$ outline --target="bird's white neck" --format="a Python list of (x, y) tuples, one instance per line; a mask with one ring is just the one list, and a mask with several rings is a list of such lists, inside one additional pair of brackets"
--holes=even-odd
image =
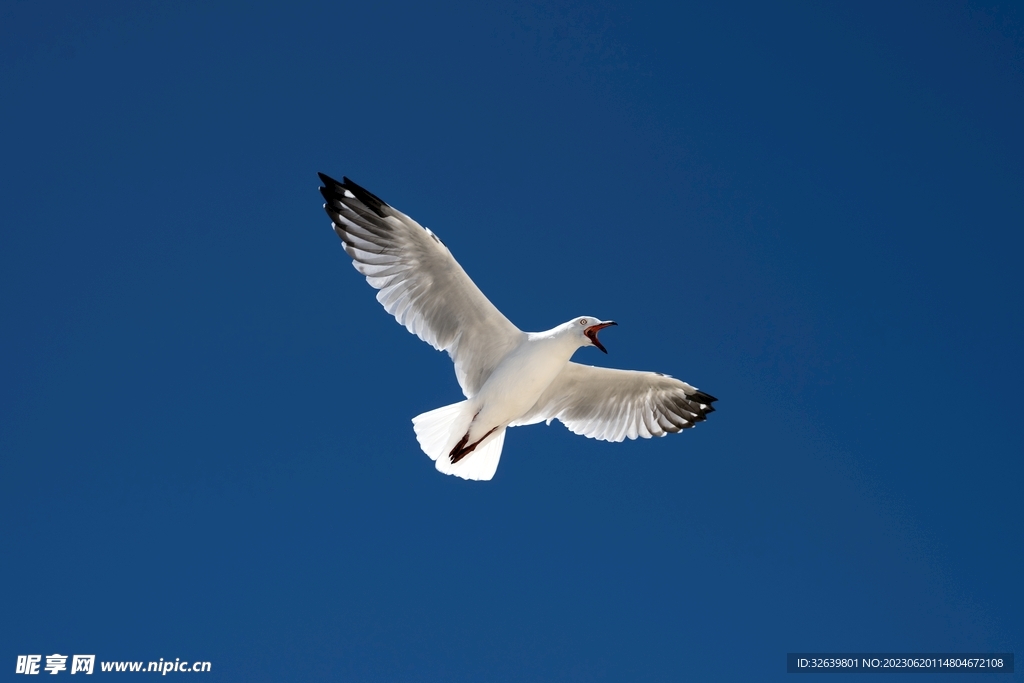
[(528, 338), (530, 342), (560, 349), (566, 354), (567, 360), (579, 348), (587, 344), (587, 340), (579, 334), (571, 323), (565, 323), (544, 332), (528, 333)]

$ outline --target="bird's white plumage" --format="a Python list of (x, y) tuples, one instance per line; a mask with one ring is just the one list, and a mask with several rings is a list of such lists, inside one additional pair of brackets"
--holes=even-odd
[(453, 360), (458, 381), (467, 398), (472, 397), (508, 351), (521, 341), (525, 335), (492, 305), (437, 237), (408, 216), (381, 202), (380, 215), (364, 204), (348, 189), (338, 200), (324, 205), (333, 220), (333, 228), (343, 241), (355, 267), (378, 292), (377, 300), (408, 330), (437, 349), (447, 351)]
[(602, 368), (569, 362), (543, 394), (533, 408), (511, 425), (518, 426), (558, 420), (574, 433), (596, 439), (614, 442), (630, 439), (658, 437), (690, 427), (703, 418), (711, 402), (703, 403), (696, 388), (669, 376), (656, 373)]
[(377, 299), (407, 329), (436, 348), (450, 353), (466, 400), (424, 413), (412, 419), (418, 442), (440, 471), (467, 479), (491, 480), (501, 456), (506, 428), (557, 419), (575, 433), (608, 441), (663, 436), (692, 426), (712, 411), (714, 398), (681, 381), (662, 374), (598, 368), (570, 362), (570, 358), (580, 346), (604, 347), (597, 341), (597, 331), (615, 323), (582, 316), (542, 333), (523, 333), (491, 304), (435, 234), (346, 178), (342, 184), (322, 174), (325, 208), (355, 267), (378, 292)]
[(438, 471), (471, 480), (489, 480), (494, 476), (501, 454), (505, 433), (503, 429), (487, 438), (472, 454), (456, 463), (452, 463), (446, 456), (452, 445), (468, 426), (468, 413), (464, 410), (466, 401), (438, 408), (413, 418), (414, 431), (422, 450), (433, 460)]

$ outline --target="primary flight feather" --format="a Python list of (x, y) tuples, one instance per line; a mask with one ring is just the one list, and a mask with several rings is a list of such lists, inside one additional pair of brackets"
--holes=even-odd
[(705, 419), (716, 399), (684, 382), (659, 373), (607, 369), (573, 363), (569, 360), (578, 348), (590, 345), (607, 352), (598, 338), (599, 330), (617, 323), (583, 315), (545, 332), (529, 333), (519, 330), (486, 298), (435, 234), (347, 178), (339, 182), (320, 172), (326, 211), (355, 267), (378, 292), (377, 299), (407, 329), (437, 349), (447, 351), (454, 362), (456, 375), (466, 399), (412, 418), (418, 442), (440, 471), (467, 479), (488, 480), (494, 476), (502, 450), (506, 428), (557, 419), (576, 434), (613, 442), (682, 431)]

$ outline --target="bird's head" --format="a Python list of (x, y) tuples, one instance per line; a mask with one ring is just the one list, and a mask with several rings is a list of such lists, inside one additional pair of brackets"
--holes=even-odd
[(598, 318), (590, 316), (583, 316), (570, 321), (569, 326), (580, 339), (580, 346), (594, 346), (606, 353), (608, 352), (599, 340), (597, 335), (600, 330), (610, 326), (618, 325), (613, 321), (603, 321)]

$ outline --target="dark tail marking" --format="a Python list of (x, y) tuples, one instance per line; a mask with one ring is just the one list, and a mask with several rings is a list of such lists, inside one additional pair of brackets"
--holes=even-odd
[(453, 449), (449, 455), (450, 462), (454, 464), (458, 462), (474, 450), (486, 438), (498, 428), (494, 427), (486, 433), (483, 437), (472, 444), (466, 446), (469, 436), (468, 431)]

